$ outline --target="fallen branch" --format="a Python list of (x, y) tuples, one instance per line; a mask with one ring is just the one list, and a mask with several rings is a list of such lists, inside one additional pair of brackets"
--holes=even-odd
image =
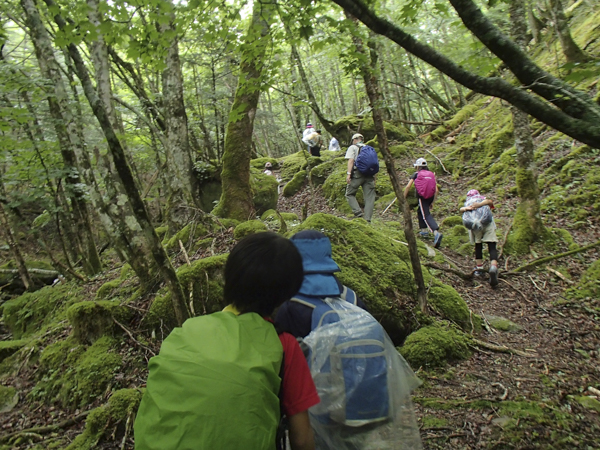
[(49, 433), (55, 431), (59, 429), (66, 428), (70, 426), (75, 424), (85, 418), (91, 411), (87, 411), (74, 417), (65, 420), (57, 424), (30, 428), (18, 431), (13, 432), (0, 436), (0, 442), (6, 442), (17, 436), (24, 434), (44, 434)]
[(502, 395), (500, 396), (500, 400), (502, 401), (506, 400), (506, 399), (508, 395), (508, 390), (505, 386), (498, 382), (495, 382), (490, 385), (492, 386), (497, 386), (503, 389), (504, 391)]
[(424, 265), (435, 269), (452, 273), (458, 276), (464, 280), (472, 280), (473, 278), (473, 274), (471, 273), (467, 273), (469, 274), (462, 272), (462, 271), (451, 268), (446, 268), (432, 262), (425, 262)]
[(528, 357), (536, 357), (538, 356), (533, 354), (524, 352), (520, 350), (510, 348), (505, 346), (497, 345), (489, 343), (473, 338), (473, 342), (477, 345), (482, 347), (496, 352), (514, 354), (519, 356)]
[(508, 287), (510, 287), (517, 292), (527, 301), (531, 303), (535, 303), (534, 302), (530, 300), (518, 289), (513, 286), (507, 281), (501, 278), (499, 279), (510, 286)]
[(600, 246), (600, 240), (593, 243), (579, 248), (555, 255), (550, 256), (546, 257), (540, 258), (510, 271), (503, 274), (505, 275), (510, 275), (522, 272), (542, 264), (574, 254), (584, 252), (593, 248)]
[(440, 164), (442, 168), (446, 173), (450, 174), (451, 172), (448, 171), (445, 167), (440, 159), (430, 151), (428, 149), (424, 149), (424, 150), (436, 159)]
[(546, 269), (557, 276), (558, 277), (562, 280), (571, 285), (575, 284), (573, 281), (567, 278), (561, 273), (558, 271), (554, 269), (549, 266), (546, 266)]
[(389, 209), (397, 200), (397, 197), (394, 197), (393, 201), (388, 205), (382, 213), (383, 216)]
[(146, 346), (142, 344), (137, 340), (135, 338), (129, 330), (123, 325), (113, 317), (113, 320), (115, 323), (117, 325), (126, 332), (127, 335), (140, 347), (152, 354), (152, 356), (156, 356), (156, 354), (153, 350)]

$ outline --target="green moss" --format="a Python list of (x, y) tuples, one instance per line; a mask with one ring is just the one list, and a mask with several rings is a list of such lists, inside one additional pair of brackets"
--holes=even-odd
[(432, 428), (438, 428), (445, 427), (448, 425), (448, 421), (446, 419), (433, 416), (424, 416), (422, 419), (422, 427), (423, 429)]
[(252, 159), (250, 162), (251, 167), (261, 171), (265, 170), (265, 164), (269, 161), (272, 165), (272, 170), (278, 170), (279, 168), (279, 163), (277, 159), (269, 157), (262, 157), (260, 158)]
[(600, 299), (600, 260), (595, 260), (584, 272), (576, 286), (567, 290), (566, 294), (568, 298), (576, 298), (578, 299), (591, 298)]
[(260, 214), (265, 211), (276, 207), (278, 199), (278, 182), (274, 176), (267, 175), (260, 173), (252, 173), (251, 178), (251, 187), (253, 196), (253, 202), (256, 213)]
[(267, 231), (268, 229), (262, 221), (258, 220), (252, 220), (250, 221), (242, 222), (235, 228), (234, 233), (234, 238), (239, 240), (248, 235), (263, 231)]
[[(335, 130), (335, 134), (341, 141), (350, 142), (351, 137), (360, 127), (360, 133), (364, 136), (365, 142), (371, 141), (376, 135), (373, 119), (370, 115), (363, 116), (351, 115), (337, 120), (333, 125), (333, 130)], [(401, 142), (413, 140), (415, 136), (402, 125), (398, 125), (388, 122), (384, 122), (384, 126), (387, 136), (390, 141), (396, 141)]]
[(121, 389), (113, 393), (107, 404), (93, 410), (88, 416), (84, 432), (75, 439), (67, 448), (67, 450), (91, 450), (97, 448), (99, 443), (101, 443), (104, 437), (113, 442), (120, 441), (127, 431), (128, 422), (131, 427), (134, 417), (142, 397), (142, 391), (135, 389)]
[(179, 242), (180, 240), (186, 248), (190, 241), (196, 240), (197, 238), (206, 236), (208, 234), (208, 230), (203, 224), (196, 222), (188, 224), (174, 235), (165, 243), (162, 245), (168, 250), (179, 250), (180, 247)]
[(502, 317), (492, 316), (485, 316), (490, 325), (494, 328), (501, 331), (512, 332), (519, 332), (522, 328), (521, 326), (513, 322), (508, 319)]
[(521, 255), (529, 253), (530, 247), (534, 240), (534, 236), (530, 224), (526, 209), (519, 205), (515, 213), (511, 230), (508, 236), (503, 250), (508, 254)]
[(67, 309), (67, 316), (69, 321), (73, 328), (73, 335), (75, 339), (81, 343), (86, 343), (90, 344), (94, 342), (104, 335), (113, 335), (116, 331), (121, 332), (121, 329), (116, 325), (115, 320), (122, 324), (128, 322), (132, 315), (132, 311), (125, 306), (122, 306), (119, 301), (85, 301), (74, 304)]
[(437, 323), (420, 329), (408, 336), (404, 344), (399, 351), (414, 368), (423, 367), (443, 367), (448, 362), (466, 359), (472, 355), (469, 349), (470, 340), (469, 336), (447, 325), (441, 323)]
[(306, 170), (308, 163), (309, 153), (305, 150), (301, 151), (283, 158), (282, 161), (282, 168), (280, 174), (283, 183), (285, 183), (291, 180), (298, 172), (302, 170)]
[(393, 158), (399, 158), (408, 156), (410, 152), (408, 147), (406, 143), (405, 144), (395, 145), (389, 147), (389, 150)]
[(168, 232), (169, 227), (167, 226), (156, 227), (155, 231), (157, 235), (161, 241), (165, 238)]
[[(461, 220), (461, 224), (452, 226), (449, 230), (444, 230), (444, 246), (456, 251), (464, 255), (469, 255), (473, 253), (473, 246), (469, 242), (469, 238), (468, 231), (462, 224), (462, 218)], [(466, 250), (466, 253), (463, 253), (462, 250)]]
[(452, 119), (447, 121), (441, 126), (440, 126), (430, 133), (431, 138), (440, 139), (447, 134), (456, 128), (465, 121), (474, 115), (480, 108), (484, 101), (485, 100), (480, 100), (473, 104), (469, 104), (464, 107), (455, 114)]
[(22, 348), (27, 344), (27, 340), (9, 340), (5, 341), (0, 341), (0, 362), (12, 355), (16, 352)]
[(0, 385), (0, 414), (7, 412), (13, 409), (16, 405), (18, 401), (18, 394), (17, 390), (13, 387)]
[(311, 182), (315, 185), (322, 185), (333, 170), (338, 164), (342, 164), (342, 158), (337, 158), (315, 166), (310, 172), (310, 178)]
[(66, 307), (82, 299), (82, 291), (75, 283), (68, 283), (61, 283), (55, 286), (48, 286), (32, 293), (26, 293), (14, 299), (7, 301), (3, 306), (3, 317), (5, 323), (13, 335), (17, 339), (30, 335), (53, 323), (66, 319)]
[(293, 178), (285, 185), (282, 192), (284, 197), (290, 197), (296, 194), (303, 187), (307, 174), (306, 170), (301, 170), (295, 174)]
[(458, 225), (462, 226), (463, 222), (462, 221), (462, 216), (449, 216), (445, 218), (444, 218), (441, 224), (444, 227), (451, 228)]
[(600, 401), (594, 398), (586, 396), (574, 396), (573, 398), (580, 404), (584, 407), (588, 409), (590, 409), (598, 413), (600, 413)]
[(460, 296), (451, 286), (445, 285), (436, 280), (430, 289), (428, 297), (429, 304), (444, 317), (460, 326), (462, 329), (470, 332), (471, 330), (478, 331), (481, 329), (481, 321), (478, 316), (472, 315), (464, 300)]
[[(261, 220), (267, 222), (267, 221), (280, 220), (276, 210), (268, 210), (261, 216)], [(298, 221), (299, 219), (296, 213), (290, 213), (282, 212), (280, 214), (283, 220), (287, 222), (288, 221)]]

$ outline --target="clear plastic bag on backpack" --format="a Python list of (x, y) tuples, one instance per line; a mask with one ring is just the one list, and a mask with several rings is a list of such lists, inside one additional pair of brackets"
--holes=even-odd
[(362, 449), (422, 449), (422, 444), (411, 398), (412, 391), (421, 384), (408, 364), (398, 352), (386, 332), (368, 312), (340, 298), (328, 298), (324, 300), (333, 310), (327, 313), (331, 322), (316, 327), (304, 340), (309, 349), (309, 365), (321, 402), (309, 409), (311, 424), (315, 433), (316, 448), (341, 450)]
[[(463, 224), (468, 230), (479, 231), (486, 225), (490, 224), (493, 220), (493, 215), (489, 206), (485, 205), (474, 210), (466, 211), (464, 212), (462, 218)], [(466, 207), (470, 206), (474, 203), (479, 202), (485, 199), (485, 197), (479, 196), (472, 196), (467, 199), (464, 206)]]

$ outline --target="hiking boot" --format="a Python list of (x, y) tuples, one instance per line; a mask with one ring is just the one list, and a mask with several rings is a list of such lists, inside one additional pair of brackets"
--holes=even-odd
[(476, 266), (473, 270), (473, 276), (476, 277), (482, 277), (484, 274), (484, 270), (483, 266)]
[(434, 248), (439, 248), (443, 237), (443, 234), (438, 232), (435, 236), (434, 239)]
[(495, 288), (498, 284), (498, 269), (496, 265), (492, 265), (489, 270), (490, 280), (490, 285)]
[(359, 218), (364, 216), (364, 213), (362, 212), (355, 214), (354, 215), (355, 218)]

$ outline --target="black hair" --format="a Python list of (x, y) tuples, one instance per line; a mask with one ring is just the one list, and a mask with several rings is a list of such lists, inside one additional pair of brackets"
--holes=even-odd
[(317, 129), (316, 132), (320, 134), (321, 133), (321, 129)]
[(225, 265), (224, 278), (225, 278), (224, 295), (225, 301), (234, 305), (241, 313), (254, 312), (264, 316), (269, 316), (275, 308), (298, 292), (303, 280), (303, 272), (302, 259), (299, 252), (291, 241), (273, 232), (261, 232), (249, 236), (241, 240), (231, 251)]

